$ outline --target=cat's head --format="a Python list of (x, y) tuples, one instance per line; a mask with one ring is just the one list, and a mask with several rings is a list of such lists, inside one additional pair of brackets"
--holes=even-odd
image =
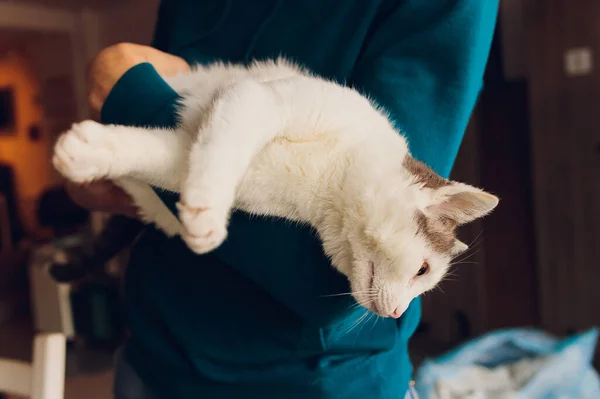
[(477, 188), (465, 184), (444, 179), (422, 163), (407, 155), (403, 164), (403, 169), (395, 181), (388, 181), (386, 186), (376, 183), (361, 189), (360, 198), (356, 198), (356, 207), (345, 214), (343, 224), (345, 244), (333, 259), (338, 269), (349, 278), (354, 298), (364, 307), (382, 316), (398, 318), (414, 298), (435, 287), (447, 272), (453, 259), (467, 249), (467, 245), (457, 239), (455, 233), (457, 227), (473, 221), (491, 212), (498, 205), (498, 198)]

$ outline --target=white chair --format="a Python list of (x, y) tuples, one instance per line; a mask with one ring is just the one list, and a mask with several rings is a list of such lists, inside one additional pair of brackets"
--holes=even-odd
[(29, 275), (30, 297), (31, 308), (35, 330), (41, 332), (58, 332), (64, 334), (67, 340), (71, 340), (75, 338), (75, 331), (72, 311), (71, 306), (71, 284), (59, 284), (52, 278), (48, 271), (49, 267), (52, 263), (56, 262), (58, 257), (62, 255), (60, 251), (56, 250), (50, 245), (39, 247), (35, 247), (30, 257), (28, 271)]
[(29, 363), (7, 359), (0, 359), (0, 392), (22, 396), (34, 399), (64, 399), (65, 364), (66, 358), (66, 339), (64, 335), (59, 333), (50, 333), (48, 334), (39, 334), (34, 338), (33, 353), (33, 362)]

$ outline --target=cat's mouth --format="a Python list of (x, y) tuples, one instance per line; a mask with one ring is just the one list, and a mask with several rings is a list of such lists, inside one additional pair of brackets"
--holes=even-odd
[(375, 265), (373, 261), (369, 261), (369, 278), (368, 291), (371, 292), (373, 291), (374, 280), (375, 276)]

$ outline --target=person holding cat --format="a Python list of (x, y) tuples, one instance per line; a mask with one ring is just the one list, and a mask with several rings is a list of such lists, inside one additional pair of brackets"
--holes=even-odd
[[(400, 318), (360, 319), (364, 313), (343, 296), (327, 296), (350, 291), (347, 280), (332, 268), (312, 230), (276, 220), (251, 218), (240, 212), (232, 216), (227, 241), (215, 251), (201, 257), (190, 252), (180, 239), (171, 239), (150, 227), (136, 243), (126, 275), (125, 292), (131, 332), (116, 373), (115, 399), (180, 398), (399, 398), (415, 394), (408, 388), (412, 370), (408, 354), (408, 342), (420, 319), (420, 302), (417, 297)], [(324, 2), (318, 0), (249, 2), (234, 0), (162, 0), (153, 48), (125, 43), (105, 49), (92, 62), (89, 73), (89, 103), (100, 114), (103, 123), (139, 126), (175, 126), (178, 95), (162, 78), (187, 70), (190, 64), (221, 60), (241, 63), (282, 55), (298, 62), (319, 75), (355, 86), (382, 105), (408, 140), (411, 153), (443, 176), (448, 176), (481, 87), (498, 8), (498, 0), (439, 0), (427, 2), (416, 0), (339, 0)], [(136, 214), (127, 198), (107, 181), (83, 186), (68, 187), (75, 200), (89, 208), (131, 215)], [(158, 193), (173, 213), (177, 198), (167, 193)]]

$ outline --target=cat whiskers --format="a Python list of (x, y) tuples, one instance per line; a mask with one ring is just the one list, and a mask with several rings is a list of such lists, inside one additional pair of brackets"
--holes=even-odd
[(375, 319), (374, 323), (372, 325), (370, 330), (368, 331), (371, 332), (377, 323), (378, 321), (381, 317), (377, 314), (374, 313)]
[(343, 333), (343, 335), (347, 335), (359, 326), (361, 326), (358, 335), (366, 323), (367, 325), (374, 316), (376, 317), (375, 324), (379, 318), (379, 316), (369, 311), (366, 307), (374, 302), (379, 297), (379, 291), (374, 289), (369, 289), (369, 290), (350, 292), (346, 292), (333, 294), (321, 295), (321, 297), (329, 298), (334, 297), (352, 296), (359, 295), (367, 300), (362, 303), (356, 302), (347, 307), (350, 311), (361, 307), (365, 308), (364, 313), (356, 320), (352, 323), (348, 330)]
[(370, 312), (369, 311), (365, 309), (365, 311), (362, 316), (361, 316), (356, 320), (355, 320), (351, 326), (344, 334), (344, 335), (348, 334), (359, 325), (366, 319)]
[(486, 238), (482, 236), (484, 231), (482, 230), (481, 230), (468, 246), (471, 248), (480, 244), (480, 243)]
[(453, 266), (461, 264), (465, 264), (470, 263), (475, 264), (478, 262), (465, 262), (469, 259), (475, 256), (481, 249), (476, 247), (483, 242), (484, 238), (482, 236), (483, 230), (473, 239), (472, 243), (468, 245), (469, 249), (465, 252), (460, 254), (453, 258), (451, 263), (449, 263), (449, 266)]
[(452, 282), (453, 281), (458, 281), (457, 274), (455, 271), (449, 271), (444, 275), (440, 281), (440, 285), (443, 282), (448, 281)]
[(364, 291), (349, 292), (333, 294), (321, 295), (321, 297), (332, 297), (347, 296), (351, 296), (355, 294), (361, 295), (374, 294), (378, 292), (375, 290), (366, 290)]
[(376, 316), (375, 313), (371, 313), (367, 319), (362, 324), (360, 328), (357, 333), (354, 341), (356, 342), (356, 340), (360, 334), (365, 325), (369, 323), (373, 317), (374, 316)]
[(443, 289), (441, 285), (443, 281), (443, 280), (439, 282), (435, 287), (435, 289), (439, 290), (443, 294), (445, 295), (445, 291)]
[(476, 262), (465, 262), (469, 259), (470, 259), (479, 253), (480, 249), (477, 249), (477, 250), (466, 256), (460, 259), (450, 263), (450, 266), (467, 263), (478, 263)]

